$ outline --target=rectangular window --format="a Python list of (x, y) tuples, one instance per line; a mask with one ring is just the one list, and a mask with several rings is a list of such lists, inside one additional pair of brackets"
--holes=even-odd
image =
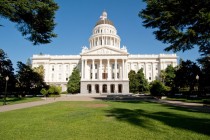
[(92, 68), (92, 63), (90, 66), (91, 70)]
[(149, 80), (151, 80), (151, 73), (149, 73)]
[(155, 69), (158, 70), (158, 65), (157, 66), (156, 64)]
[(97, 64), (95, 64), (95, 69), (97, 69)]
[(97, 78), (98, 74), (96, 72), (95, 75), (95, 79), (98, 79), (98, 76)]
[(107, 79), (107, 73), (102, 73), (102, 77), (103, 79)]
[(90, 75), (90, 79), (92, 79), (92, 72)]
[(119, 64), (117, 64), (117, 69), (119, 69)]
[(69, 71), (69, 65), (66, 65), (66, 71)]
[(66, 81), (68, 81), (68, 74), (66, 72)]
[(117, 73), (117, 77), (119, 80), (119, 73)]
[(52, 71), (54, 71), (54, 65), (52, 65)]
[(112, 64), (112, 69), (116, 68), (115, 67), (115, 64)]
[(112, 73), (112, 79), (114, 79), (115, 75), (114, 77), (114, 73)]

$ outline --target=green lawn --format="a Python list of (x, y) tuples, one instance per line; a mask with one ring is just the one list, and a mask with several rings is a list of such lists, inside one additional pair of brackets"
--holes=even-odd
[(46, 105), (30, 108), (0, 113), (0, 138), (3, 140), (9, 140), (13, 139), (18, 140), (64, 140), (68, 139), (77, 140), (119, 140), (154, 139), (165, 139), (169, 140), (198, 139), (205, 140), (210, 139), (210, 114), (206, 113), (202, 113), (177, 107), (168, 106), (160, 104), (147, 102), (127, 102), (96, 101), (92, 102), (58, 102)]
[[(17, 98), (13, 97), (15, 98), (8, 98), (6, 99), (6, 103), (7, 105), (16, 104), (28, 102), (36, 101), (43, 100), (39, 97), (31, 97)], [(2, 98), (0, 98), (0, 106), (2, 106), (4, 101), (4, 99)]]

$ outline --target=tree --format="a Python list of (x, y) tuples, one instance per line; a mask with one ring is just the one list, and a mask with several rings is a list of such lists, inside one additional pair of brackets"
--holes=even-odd
[(174, 86), (174, 82), (175, 74), (176, 69), (171, 65), (170, 65), (164, 70), (165, 72), (165, 78), (164, 82), (165, 86), (172, 87)]
[(44, 67), (45, 66), (41, 65), (37, 67), (35, 67), (34, 66), (33, 71), (39, 74), (43, 79), (44, 81)]
[(67, 86), (67, 92), (70, 93), (79, 93), (80, 91), (80, 73), (78, 68), (74, 68), (72, 73), (70, 77), (69, 76), (69, 80)]
[(0, 92), (4, 92), (5, 88), (5, 86), (2, 86), (6, 84), (6, 82), (5, 77), (7, 76), (9, 77), (8, 86), (8, 91), (10, 91), (14, 90), (15, 86), (15, 79), (13, 65), (10, 59), (8, 58), (6, 53), (1, 49), (0, 50), (0, 86), (1, 84), (0, 88)]
[(209, 83), (210, 79), (210, 56), (207, 56), (203, 57), (199, 59), (198, 60), (198, 61), (201, 66), (201, 75), (199, 77), (199, 82), (200, 88), (206, 92), (207, 93), (209, 93), (210, 91), (210, 81)]
[(55, 12), (58, 8), (58, 5), (52, 0), (23, 0), (1, 0), (0, 3), (0, 17), (10, 20), (12, 22), (16, 23), (18, 29), (22, 34), (24, 36), (35, 45), (42, 44), (50, 43), (51, 42), (51, 38), (56, 37), (56, 35), (53, 31), (55, 26), (54, 20)]
[(136, 77), (139, 83), (138, 90), (138, 92), (149, 91), (149, 85), (147, 80), (144, 75), (143, 70), (144, 69), (140, 69), (136, 74)]
[(131, 93), (137, 93), (138, 92), (138, 88), (140, 84), (137, 78), (136, 73), (135, 71), (131, 70), (128, 75), (129, 81), (129, 88)]
[[(22, 96), (25, 96), (25, 94), (30, 94), (28, 93), (33, 94), (31, 93), (38, 94), (40, 92), (41, 88), (46, 86), (46, 85), (43, 80), (43, 77), (38, 73), (33, 71), (30, 66), (28, 66), (21, 62), (19, 62), (17, 63), (18, 69), (16, 77), (18, 82), (18, 84), (19, 90), (22, 92)], [(36, 92), (38, 93), (33, 93)]]
[(160, 80), (164, 83), (165, 83), (166, 75), (166, 74), (165, 70), (161, 70), (160, 73)]
[(175, 76), (176, 75), (174, 79), (176, 89), (177, 88), (189, 88), (189, 92), (190, 91), (194, 90), (194, 88), (197, 82), (196, 77), (196, 75), (200, 75), (201, 72), (199, 66), (198, 68), (197, 64), (189, 60), (185, 61), (182, 61), (182, 62), (179, 67), (179, 69), (175, 72)]
[(157, 80), (154, 81), (149, 84), (151, 84), (150, 91), (151, 95), (156, 96), (160, 96), (164, 95), (167, 90), (167, 88), (161, 81)]
[(209, 55), (210, 53), (210, 17), (209, 19), (210, 13), (210, 0), (189, 0), (191, 1), (185, 0), (144, 0), (147, 4), (146, 8), (141, 11), (139, 15), (143, 20), (143, 25), (147, 28), (153, 28), (157, 30), (153, 32), (155, 33), (156, 38), (164, 43), (171, 44), (167, 47), (164, 49), (167, 51), (173, 50), (175, 52), (189, 50), (197, 46), (199, 47), (199, 52), (203, 55)]

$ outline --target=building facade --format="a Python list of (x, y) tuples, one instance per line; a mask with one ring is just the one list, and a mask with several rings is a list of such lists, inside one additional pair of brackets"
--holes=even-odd
[(79, 68), (81, 75), (81, 85), (80, 92), (81, 94), (92, 93), (129, 93), (129, 83), (128, 74), (130, 70), (137, 71), (142, 68), (146, 79), (150, 82), (158, 78), (160, 74), (160, 71), (165, 69), (168, 65), (177, 66), (177, 58), (176, 54), (169, 54), (147, 55), (141, 55), (139, 54), (135, 55), (129, 54), (126, 47), (120, 45), (121, 40), (113, 23), (107, 17), (107, 13), (104, 11), (100, 17), (99, 21), (96, 24), (89, 39), (89, 47), (84, 46), (81, 51), (80, 55), (33, 55), (32, 60), (32, 67), (44, 66), (45, 74), (44, 79), (47, 84), (52, 84), (61, 86), (64, 92), (67, 88), (67, 83), (72, 72), (75, 67)]

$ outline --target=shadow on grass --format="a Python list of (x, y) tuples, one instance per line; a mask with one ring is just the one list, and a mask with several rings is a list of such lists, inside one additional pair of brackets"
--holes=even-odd
[(146, 128), (152, 130), (157, 130), (158, 126), (154, 126), (154, 124), (150, 124), (151, 122), (142, 118), (146, 118), (144, 117), (154, 120), (159, 121), (171, 127), (181, 129), (187, 130), (198, 133), (210, 136), (210, 128), (209, 130), (210, 123), (210, 119), (204, 119), (188, 116), (179, 114), (175, 114), (170, 112), (157, 112), (153, 113), (139, 109), (134, 109), (136, 110), (118, 108), (114, 108), (112, 109), (107, 111), (108, 114), (107, 117), (114, 117), (118, 120), (120, 121), (124, 121), (137, 126)]

